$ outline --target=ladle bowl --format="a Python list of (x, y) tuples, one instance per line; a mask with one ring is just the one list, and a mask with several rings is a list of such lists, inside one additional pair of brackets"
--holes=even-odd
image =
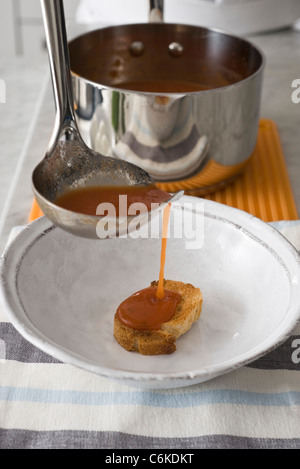
[[(56, 225), (69, 232), (78, 236), (97, 239), (97, 225), (99, 221), (99, 216), (80, 213), (65, 209), (56, 204), (56, 199), (67, 191), (90, 186), (151, 186), (156, 184), (147, 172), (135, 165), (112, 157), (104, 156), (92, 150), (84, 143), (77, 126), (74, 110), (69, 57), (63, 5), (62, 0), (41, 0), (42, 9), (56, 108), (56, 116), (54, 128), (45, 157), (33, 171), (32, 180), (33, 191), (38, 204), (45, 215)], [(117, 226), (112, 232), (118, 236), (128, 232), (129, 226), (135, 226), (131, 222), (134, 216), (115, 219)], [(170, 195), (170, 198), (156, 209), (145, 213), (143, 217), (139, 216), (140, 223), (145, 223), (169, 202), (180, 197), (181, 194)], [(111, 234), (108, 227), (107, 238)]]
[[(148, 185), (153, 185), (153, 180), (146, 172), (135, 166), (110, 157), (102, 157), (97, 153), (85, 148), (78, 140), (59, 142), (51, 156), (44, 159), (35, 169), (32, 176), (34, 193), (37, 201), (43, 212), (54, 224), (71, 233), (82, 237), (97, 238), (97, 226), (100, 216), (84, 214), (65, 209), (54, 203), (59, 196), (70, 190), (91, 186), (108, 186)], [(117, 218), (116, 234), (121, 235), (127, 232), (128, 226), (134, 226), (130, 223), (134, 217)], [(148, 217), (144, 217), (142, 221), (146, 222), (153, 214), (149, 212)], [(107, 236), (109, 237), (113, 234), (107, 229)]]

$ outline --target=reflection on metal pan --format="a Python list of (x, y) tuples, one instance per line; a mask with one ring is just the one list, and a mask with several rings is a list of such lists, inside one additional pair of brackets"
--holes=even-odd
[[(229, 168), (239, 167), (246, 162), (255, 148), (258, 128), (264, 61), (262, 53), (248, 41), (221, 31), (193, 26), (158, 22), (116, 26), (100, 29), (83, 35), (71, 41), (69, 45), (78, 124), (87, 144), (99, 152), (133, 162), (146, 170), (158, 181), (168, 182), (184, 180), (202, 172), (210, 162), (225, 168), (224, 180)], [(219, 173), (217, 181), (208, 181), (208, 189), (223, 181)]]

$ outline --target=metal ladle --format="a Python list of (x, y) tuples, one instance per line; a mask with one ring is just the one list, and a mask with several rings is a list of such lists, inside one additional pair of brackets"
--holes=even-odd
[[(41, 0), (42, 11), (48, 51), (56, 109), (56, 115), (54, 128), (45, 157), (33, 171), (32, 180), (33, 190), (38, 204), (43, 212), (54, 224), (71, 233), (82, 237), (93, 238), (100, 238), (96, 231), (100, 216), (83, 214), (67, 210), (55, 204), (55, 200), (67, 190), (90, 186), (103, 186), (154, 185), (155, 181), (143, 169), (122, 160), (102, 155), (91, 150), (84, 142), (80, 134), (76, 123), (74, 109), (69, 55), (63, 4), (63, 0)], [(114, 234), (122, 235), (135, 227), (134, 216), (129, 217), (117, 218), (117, 227), (115, 228), (108, 223), (107, 236), (110, 237), (109, 226), (111, 226)], [(140, 223), (145, 223), (167, 203), (173, 201), (181, 196), (182, 192), (172, 196), (157, 208), (144, 215), (143, 219), (140, 217)]]

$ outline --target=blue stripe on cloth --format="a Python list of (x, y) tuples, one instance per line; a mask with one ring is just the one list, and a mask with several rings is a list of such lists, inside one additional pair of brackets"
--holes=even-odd
[(214, 404), (228, 404), (256, 406), (288, 406), (300, 405), (300, 392), (264, 393), (251, 392), (226, 389), (218, 389), (210, 391), (204, 391), (192, 393), (185, 393), (167, 394), (155, 392), (134, 391), (132, 392), (91, 392), (60, 390), (30, 388), (0, 387), (0, 400), (11, 401), (33, 402), (57, 404), (66, 404), (96, 406), (117, 405), (140, 405), (156, 407), (177, 408), (183, 408)]

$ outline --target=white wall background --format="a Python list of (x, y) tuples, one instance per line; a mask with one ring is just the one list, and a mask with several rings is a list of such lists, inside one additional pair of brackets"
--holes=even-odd
[[(33, 55), (45, 53), (45, 44), (43, 24), (41, 13), (40, 0), (0, 0), (0, 56), (25, 55)], [(64, 0), (65, 15), (68, 22), (75, 21), (76, 11), (80, 0)]]
[[(235, 34), (244, 35), (290, 26), (300, 17), (300, 0), (164, 0), (164, 21), (172, 23), (184, 23), (224, 29)], [(27, 55), (46, 54), (44, 32), (41, 13), (40, 0), (0, 0), (0, 56)], [(84, 23), (113, 24), (148, 21), (149, 0), (85, 0), (84, 5), (80, 10), (80, 22)], [(69, 37), (86, 31), (76, 23), (76, 14), (80, 0), (64, 0), (64, 7)]]

